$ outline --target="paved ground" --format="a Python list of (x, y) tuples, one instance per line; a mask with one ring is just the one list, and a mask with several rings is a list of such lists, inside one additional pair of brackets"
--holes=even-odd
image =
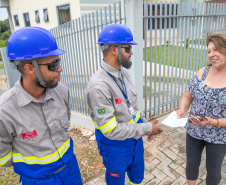
[[(159, 124), (163, 131), (161, 135), (157, 136), (149, 143), (144, 136), (145, 160), (145, 174), (144, 185), (181, 185), (186, 184), (185, 169), (186, 162), (185, 147), (185, 132), (184, 128), (172, 128)], [(205, 153), (203, 153), (201, 166), (200, 167), (200, 172), (197, 184), (201, 185), (205, 185), (206, 172), (205, 167)], [(104, 172), (98, 176), (92, 178), (84, 183), (84, 185), (106, 185), (104, 178)], [(222, 168), (222, 180), (220, 185), (226, 185), (226, 161), (225, 159)], [(0, 95), (7, 90), (0, 87)], [(160, 122), (166, 117), (163, 116), (159, 118)], [(128, 185), (128, 179), (126, 179), (125, 185)]]
[[(163, 133), (159, 136), (155, 137), (153, 141), (149, 142), (146, 141), (146, 138), (144, 138), (145, 158), (145, 174), (144, 185), (181, 185), (186, 184), (185, 170), (186, 162), (185, 164), (186, 159), (185, 148), (185, 128), (172, 128), (162, 125), (164, 124), (159, 124), (162, 129), (163, 129)], [(203, 153), (202, 160), (200, 168), (200, 172), (197, 184), (201, 185), (205, 185), (206, 172), (205, 167), (205, 153)], [(83, 183), (86, 185), (106, 185), (104, 178), (104, 174), (101, 174), (100, 176), (90, 180), (90, 181)], [(224, 160), (222, 171), (222, 180), (220, 185), (226, 185), (226, 160)], [(165, 116), (159, 118), (161, 123)], [(127, 178), (125, 185), (129, 184)]]

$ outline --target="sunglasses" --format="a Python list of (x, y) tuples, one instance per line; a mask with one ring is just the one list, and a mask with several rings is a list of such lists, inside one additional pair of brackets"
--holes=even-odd
[(47, 65), (48, 66), (48, 70), (51, 71), (57, 71), (60, 65), (60, 59), (61, 61), (60, 57), (59, 59), (54, 60), (50, 63), (38, 63), (38, 65)]
[(132, 50), (132, 46), (121, 46), (121, 48), (125, 48), (125, 52), (129, 54), (130, 54)]
[[(132, 50), (132, 46), (121, 46), (121, 48), (125, 48), (125, 52), (129, 54), (130, 54)], [(117, 47), (119, 46), (113, 45), (111, 46)], [(109, 51), (111, 48), (110, 46)]]

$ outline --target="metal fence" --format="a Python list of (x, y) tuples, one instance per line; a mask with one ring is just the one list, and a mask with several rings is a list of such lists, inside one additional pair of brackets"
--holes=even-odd
[(83, 114), (88, 115), (88, 107), (85, 98), (85, 89), (88, 82), (93, 73), (99, 68), (102, 58), (101, 53), (97, 45), (97, 40), (100, 30), (106, 25), (112, 23), (122, 23), (124, 20), (121, 15), (121, 2), (119, 1), (118, 3), (114, 3), (112, 6), (110, 5), (102, 10), (97, 11), (89, 14), (84, 15), (77, 19), (52, 29), (50, 31), (54, 36), (58, 44), (58, 47), (66, 51), (66, 52), (62, 57), (62, 65), (63, 71), (61, 75), (61, 81), (68, 87), (70, 94), (70, 105), (71, 109), (75, 111)]
[(206, 42), (206, 37), (212, 33), (226, 33), (226, 4), (220, 3), (163, 3), (147, 4), (145, 1), (144, 6), (144, 67), (144, 104), (145, 113), (148, 118), (153, 118), (177, 108), (179, 105), (179, 101), (187, 89), (188, 81), (194, 76), (197, 71), (205, 65), (207, 61)]

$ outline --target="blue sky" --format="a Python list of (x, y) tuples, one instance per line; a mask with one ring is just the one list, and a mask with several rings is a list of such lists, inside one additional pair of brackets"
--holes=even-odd
[(0, 8), (0, 21), (7, 19), (8, 17), (7, 9), (5, 8)]

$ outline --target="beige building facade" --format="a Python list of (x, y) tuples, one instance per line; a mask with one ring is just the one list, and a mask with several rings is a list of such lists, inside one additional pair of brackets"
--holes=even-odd
[[(104, 9), (110, 5), (113, 7), (114, 3), (118, 3), (119, 0), (0, 0), (0, 8), (7, 8), (10, 23), (11, 31), (13, 31), (19, 28), (27, 26), (37, 26), (42, 27), (49, 30), (50, 29), (75, 19), (85, 14), (93, 12), (97, 10)], [(122, 10), (124, 7), (124, 0), (120, 0)]]
[(43, 27), (47, 29), (53, 28), (54, 27), (65, 21), (72, 19), (74, 19), (80, 16), (80, 13), (79, 0), (40, 0), (9, 0), (9, 4), (13, 22), (15, 30), (21, 27), (28, 26), (36, 26)]

